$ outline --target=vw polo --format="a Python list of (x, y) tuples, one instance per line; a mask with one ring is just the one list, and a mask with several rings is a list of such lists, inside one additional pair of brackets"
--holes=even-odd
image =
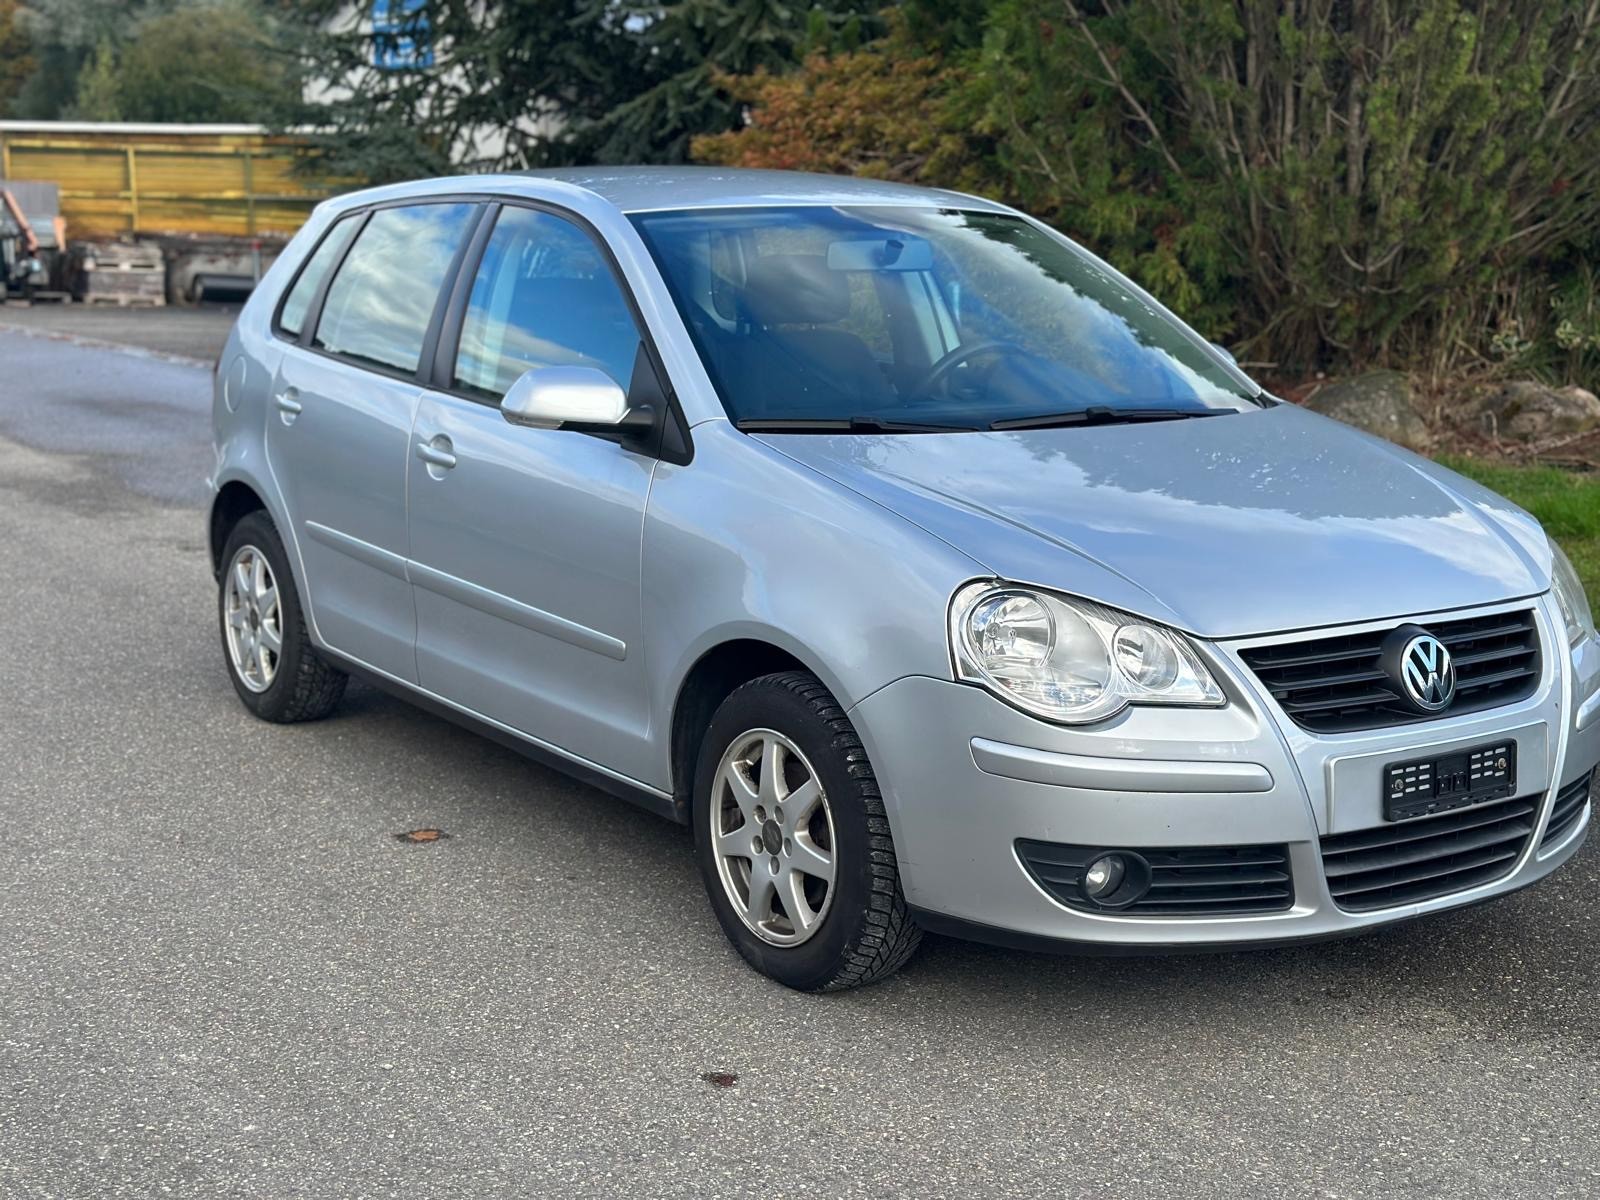
[(239, 697), (261, 719), (288, 723), (327, 715), (354, 674), (689, 826), (712, 908), (734, 946), (757, 969), (797, 989), (835, 989), (877, 980), (907, 959), (924, 928), (1040, 947), (1159, 949), (1267, 945), (1346, 934), (1506, 895), (1560, 867), (1585, 839), (1600, 736), (1600, 640), (1574, 570), (1528, 514), (1435, 464), (1275, 399), (1128, 279), (1034, 220), (981, 198), (863, 181), (739, 171), (617, 169), (444, 179), (351, 194), (320, 206), (244, 307), (217, 368), (211, 536), (224, 657)]

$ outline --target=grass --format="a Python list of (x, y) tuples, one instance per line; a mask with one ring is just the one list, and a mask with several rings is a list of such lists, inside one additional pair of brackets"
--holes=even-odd
[(1440, 463), (1497, 492), (1534, 515), (1569, 555), (1581, 576), (1592, 605), (1600, 610), (1600, 475), (1586, 475), (1552, 467), (1517, 467), (1446, 455)]

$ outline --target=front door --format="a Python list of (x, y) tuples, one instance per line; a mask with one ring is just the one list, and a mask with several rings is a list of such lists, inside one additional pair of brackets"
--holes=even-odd
[[(268, 415), (267, 450), (300, 553), (301, 591), (321, 639), (331, 648), (404, 681), (415, 682), (415, 618), (405, 563), (408, 549), (405, 503), (411, 432), (421, 389), (415, 378), (427, 329), (453, 259), (477, 208), (461, 202), (377, 209), (364, 223), (327, 289), (314, 332), (286, 348), (277, 371)], [(306, 268), (309, 273), (322, 255), (320, 247)], [(280, 323), (294, 307), (287, 302)]]
[(640, 557), (644, 512), (655, 461), (606, 438), (568, 431), (527, 429), (506, 423), (497, 406), (506, 389), (527, 368), (550, 365), (596, 366), (627, 387), (640, 342), (639, 330), (606, 259), (584, 230), (557, 215), (510, 205), (501, 210), (472, 280), (447, 391), (425, 391), (416, 414), (408, 492), (419, 684), (432, 693), (545, 743), (636, 780), (648, 770), (649, 706), (643, 675)]

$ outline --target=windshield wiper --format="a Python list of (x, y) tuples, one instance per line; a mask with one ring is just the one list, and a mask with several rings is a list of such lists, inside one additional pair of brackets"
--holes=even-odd
[(1091, 406), (1084, 409), (1025, 417), (996, 420), (988, 428), (995, 431), (1045, 428), (1081, 425), (1102, 425), (1177, 420), (1227, 415), (1239, 411), (1232, 409), (1186, 409)]
[(869, 416), (854, 416), (842, 419), (774, 418), (753, 418), (736, 421), (734, 426), (741, 431), (755, 433), (814, 433), (836, 432), (859, 433), (939, 433), (976, 431), (974, 426), (891, 421)]

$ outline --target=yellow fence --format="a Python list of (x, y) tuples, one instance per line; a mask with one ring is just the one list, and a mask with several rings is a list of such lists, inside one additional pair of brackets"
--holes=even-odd
[(331, 189), (295, 169), (308, 152), (303, 140), (270, 134), (260, 127), (235, 125), (156, 125), (0, 121), (0, 178), (57, 183), (70, 238), (131, 232), (248, 236), (288, 236)]

